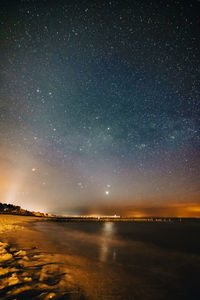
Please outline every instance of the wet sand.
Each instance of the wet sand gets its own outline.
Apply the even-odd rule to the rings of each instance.
[[[37,222],[38,218],[33,217],[6,215],[0,215],[0,299],[75,299],[86,299],[81,290],[75,283],[68,269],[62,263],[64,259],[60,254],[57,255],[54,251],[54,246],[45,239],[44,236],[37,231],[32,229],[33,222]]]

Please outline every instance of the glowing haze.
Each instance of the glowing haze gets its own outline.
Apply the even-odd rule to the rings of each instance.
[[[1,5],[0,14],[1,25],[0,100],[0,201],[20,205],[25,209],[62,214],[112,214],[134,216],[200,216],[200,123],[199,24],[199,2],[159,1],[154,2],[144,1],[140,2],[118,1],[40,1],[8,1]]]

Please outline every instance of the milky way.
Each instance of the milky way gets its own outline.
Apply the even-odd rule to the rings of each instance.
[[[199,65],[200,21],[199,17],[200,1],[40,1],[2,1],[0,9],[0,75],[0,146],[1,182],[0,201],[19,204],[26,208],[61,213],[80,213],[105,212],[112,213],[133,210],[138,206],[145,207],[191,205],[198,211],[200,188],[200,126],[200,72]]]

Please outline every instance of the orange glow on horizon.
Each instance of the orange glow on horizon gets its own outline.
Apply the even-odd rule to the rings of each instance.
[[[0,149],[1,153],[0,160],[1,171],[0,176],[0,202],[18,205],[27,210],[45,212],[43,213],[67,214],[64,212],[71,211],[74,215],[103,216],[110,216],[117,215],[137,218],[158,216],[163,217],[200,217],[200,200],[198,192],[191,194],[183,194],[165,195],[155,198],[153,196],[145,197],[145,195],[139,199],[130,195],[117,197],[112,195],[109,199],[107,197],[99,198],[92,194],[76,198],[73,191],[73,182],[75,177],[69,167],[68,174],[68,181],[65,180],[66,170],[34,160],[33,157],[26,156],[23,152],[19,154],[9,151],[0,144]],[[43,175],[48,173],[49,184],[45,182],[45,186]]]

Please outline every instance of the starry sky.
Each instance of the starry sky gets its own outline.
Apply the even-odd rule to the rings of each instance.
[[[27,209],[62,214],[111,214],[140,216],[147,215],[200,216],[200,59],[200,32],[200,1],[144,1],[115,0],[89,1],[55,1],[35,0],[11,1],[7,0],[0,3],[0,198],[0,202],[13,203]]]

